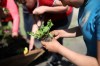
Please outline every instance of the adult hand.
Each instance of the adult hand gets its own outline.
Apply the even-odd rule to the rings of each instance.
[[[61,45],[56,39],[52,39],[52,41],[48,42],[41,41],[42,44],[44,48],[48,50],[49,51],[58,53],[59,51],[59,47],[60,49]]]
[[[56,39],[57,39],[61,37],[66,37],[67,33],[66,31],[62,30],[55,30],[50,33],[55,36],[53,37]]]
[[[33,14],[40,15],[46,12],[47,8],[47,6],[42,6],[38,7],[33,10]]]

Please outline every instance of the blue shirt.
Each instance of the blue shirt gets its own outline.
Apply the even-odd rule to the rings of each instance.
[[[97,55],[96,56],[97,52],[97,40],[100,40],[100,0],[86,0],[85,4],[80,7],[78,18],[78,23],[82,31],[83,37],[87,47],[87,55],[93,56],[96,57]]]

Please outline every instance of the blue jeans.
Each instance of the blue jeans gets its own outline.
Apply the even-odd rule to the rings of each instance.
[[[24,20],[24,27],[26,32],[31,32],[33,23],[34,23],[33,15],[30,13],[29,13],[28,9],[24,6],[23,7]],[[27,37],[29,40],[30,37],[27,33]]]

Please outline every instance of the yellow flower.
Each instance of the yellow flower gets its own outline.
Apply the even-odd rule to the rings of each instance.
[[[24,55],[28,53],[28,48],[26,46],[24,49]]]

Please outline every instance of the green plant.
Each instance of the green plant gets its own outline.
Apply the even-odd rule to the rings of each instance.
[[[44,26],[44,22],[42,22],[42,24],[40,28],[39,27],[38,31],[35,32],[37,33],[29,32],[28,33],[29,35],[34,36],[34,38],[41,40],[49,41],[52,37],[53,39],[53,35],[51,35],[49,31],[50,31],[50,30],[53,25],[54,24],[50,21],[52,20],[50,20],[48,21],[46,26]]]
[[[8,38],[11,34],[11,28],[8,26],[1,26],[0,29],[0,38],[1,36],[0,40],[0,44],[2,44],[2,47],[7,47],[8,46],[7,41],[9,38]]]

